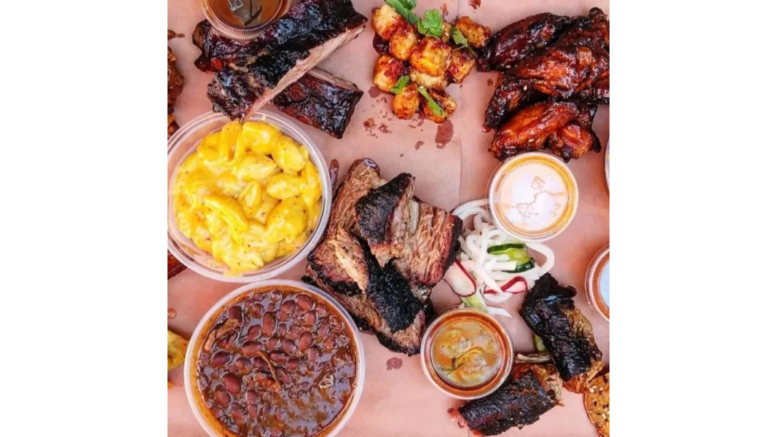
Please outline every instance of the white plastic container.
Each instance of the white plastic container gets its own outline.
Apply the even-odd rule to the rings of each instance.
[[[577,182],[569,168],[559,159],[546,153],[532,152],[516,156],[504,162],[492,175],[488,188],[489,208],[497,227],[518,240],[526,242],[541,242],[546,241],[558,235],[566,229],[573,219],[579,203],[579,192]]]
[[[173,186],[179,165],[189,155],[194,152],[204,137],[213,132],[218,131],[232,120],[218,113],[206,113],[192,120],[177,131],[168,142],[168,249],[186,267],[202,275],[215,280],[225,282],[245,283],[272,278],[286,271],[304,259],[317,244],[324,232],[329,218],[332,205],[332,185],[328,167],[322,154],[311,138],[288,117],[272,112],[260,110],[245,121],[263,121],[276,126],[285,134],[307,149],[311,160],[315,164],[321,179],[322,195],[321,199],[322,205],[318,223],[307,242],[295,252],[284,258],[274,260],[256,271],[244,273],[240,276],[224,275],[228,270],[227,266],[217,261],[207,252],[200,249],[188,238],[179,231],[176,224],[172,198]]]
[[[364,347],[359,335],[359,330],[355,323],[344,307],[333,298],[316,287],[298,281],[284,280],[268,280],[244,285],[229,293],[213,305],[204,315],[193,332],[186,354],[184,364],[184,385],[187,398],[194,415],[198,422],[210,437],[223,437],[223,434],[213,427],[201,410],[198,404],[199,389],[195,388],[197,358],[203,341],[201,337],[203,330],[210,327],[210,322],[214,322],[226,307],[240,296],[256,289],[265,289],[269,291],[276,287],[289,287],[301,289],[330,304],[344,320],[356,348],[357,369],[353,393],[348,404],[335,421],[333,426],[329,429],[325,429],[316,437],[331,437],[337,435],[352,416],[360,400],[363,390],[366,372]]]

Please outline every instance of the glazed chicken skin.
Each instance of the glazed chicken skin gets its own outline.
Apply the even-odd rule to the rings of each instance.
[[[593,8],[588,17],[577,17],[571,27],[559,39],[556,43],[543,50],[537,52],[520,62],[518,66],[508,71],[511,75],[538,91],[551,97],[568,99],[592,87],[594,83],[609,76],[609,24],[606,16],[599,8]]]
[[[516,114],[496,133],[490,149],[497,159],[503,160],[520,153],[547,149],[567,162],[571,159],[578,159],[590,150],[601,151],[601,146],[598,138],[591,128],[597,106],[574,102],[560,102],[546,100],[523,108]]]
[[[571,21],[570,17],[560,16],[549,13],[544,13],[531,16],[507,26],[495,34],[482,51],[478,63],[478,70],[483,71],[499,70],[505,71],[517,66],[519,61],[538,50],[546,47],[557,40],[563,31],[569,27]]]

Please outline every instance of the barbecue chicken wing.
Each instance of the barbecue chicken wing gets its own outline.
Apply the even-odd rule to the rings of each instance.
[[[571,18],[564,16],[559,16],[549,13],[544,13],[531,16],[507,26],[494,35],[483,50],[478,60],[478,70],[483,71],[497,70],[504,71],[516,67],[519,61],[538,50],[543,48],[556,41],[563,31],[568,28],[571,23]]]
[[[500,160],[525,152],[535,151],[547,148],[567,162],[572,158],[577,159],[581,157],[589,150],[600,151],[601,146],[598,138],[591,128],[592,123],[597,107],[576,102],[557,102],[546,100],[521,109],[496,133],[490,150]]]
[[[168,46],[168,130],[168,139],[178,128],[178,126],[174,119],[173,113],[175,103],[183,88],[183,77],[176,67],[176,62],[177,58]],[[173,31],[168,29],[168,40],[176,37],[178,35]]]

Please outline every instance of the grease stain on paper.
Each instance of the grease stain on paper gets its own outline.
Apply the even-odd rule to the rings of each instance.
[[[388,372],[389,371],[393,369],[399,369],[402,367],[403,363],[402,359],[397,357],[393,357],[389,359],[388,359],[386,363]]]

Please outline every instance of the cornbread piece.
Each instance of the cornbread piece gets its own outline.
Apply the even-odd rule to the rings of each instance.
[[[590,421],[595,425],[600,437],[609,437],[609,423],[610,419],[609,396],[609,373],[593,379],[589,384],[588,388],[584,393],[584,405]]]

